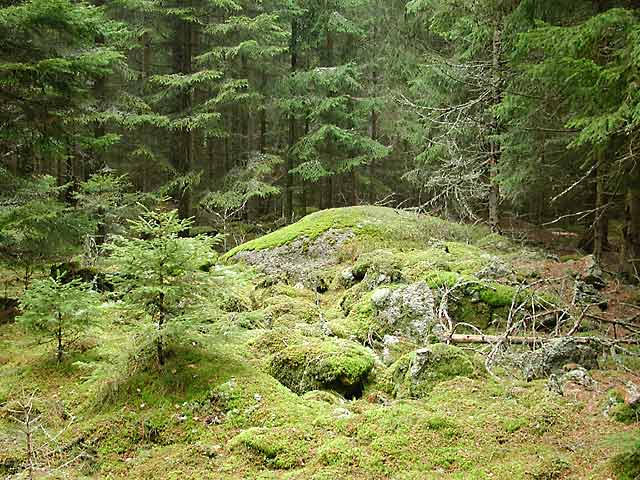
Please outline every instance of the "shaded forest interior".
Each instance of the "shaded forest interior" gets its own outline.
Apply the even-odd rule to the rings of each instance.
[[[0,96],[0,146],[6,175],[4,194],[17,190],[14,181],[48,173],[71,200],[82,182],[104,170],[127,175],[129,188],[143,192],[155,191],[172,198],[183,218],[194,216],[199,226],[213,225],[220,231],[233,221],[282,225],[318,209],[370,203],[434,212],[447,218],[486,222],[496,231],[523,224],[568,228],[579,234],[579,248],[600,258],[609,250],[615,253],[612,263],[634,278],[640,253],[640,172],[638,167],[640,30],[637,1],[585,1],[483,0],[477,3],[440,0],[383,1],[379,0],[321,1],[145,0],[76,2],[68,0],[0,1]],[[238,241],[262,232],[242,232]]]

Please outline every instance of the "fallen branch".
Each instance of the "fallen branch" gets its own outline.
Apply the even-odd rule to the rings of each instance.
[[[492,344],[502,342],[513,344],[530,345],[536,345],[553,340],[568,338],[580,344],[587,344],[596,342],[608,345],[622,344],[633,345],[640,345],[640,339],[625,338],[614,340],[608,340],[591,337],[577,337],[573,336],[567,337],[544,337],[540,336],[534,337],[512,336],[506,337],[503,335],[485,335],[463,334],[444,335],[441,340],[459,344]]]

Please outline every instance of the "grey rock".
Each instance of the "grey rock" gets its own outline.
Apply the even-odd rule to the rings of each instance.
[[[348,418],[352,416],[352,412],[347,409],[342,407],[337,407],[339,408],[334,409],[332,413],[332,417],[336,419],[344,419]]]
[[[564,395],[565,391],[567,385],[572,384],[580,386],[589,389],[593,388],[595,386],[595,382],[587,370],[581,367],[579,367],[562,374],[551,374],[547,385],[550,390],[560,395]]]
[[[377,296],[375,291],[376,300],[372,300],[377,309],[377,317],[380,322],[390,327],[390,332],[403,336],[418,344],[424,344],[426,338],[435,322],[434,299],[432,291],[425,282],[419,282],[387,292],[388,289],[382,289]]]
[[[351,268],[347,268],[340,273],[339,281],[342,287],[349,288],[352,286],[356,283],[356,281],[355,277]]]
[[[354,233],[349,230],[340,230],[330,229],[314,239],[303,237],[275,248],[253,251],[244,251],[237,254],[235,258],[254,266],[277,281],[285,281],[290,284],[302,283],[305,287],[313,290],[326,289],[326,281],[318,274],[326,267],[338,263],[338,251],[344,243],[354,237]]]
[[[625,385],[626,387],[626,402],[632,407],[640,406],[640,387],[631,381],[627,381]]]
[[[373,292],[371,299],[373,304],[378,308],[382,308],[391,294],[391,290],[388,288],[382,288]]]
[[[575,297],[576,303],[586,305],[598,305],[602,310],[606,310],[608,307],[608,301],[604,296],[600,294],[596,287],[582,280],[576,280],[575,285]]]
[[[563,367],[568,364],[575,364],[586,369],[598,368],[598,353],[591,345],[579,343],[574,338],[561,338],[546,343],[540,348],[534,351],[523,354],[516,357],[516,364],[521,367],[527,380],[549,377],[552,374],[557,374],[562,371]]]
[[[604,278],[604,274],[602,270],[596,261],[592,254],[586,258],[586,267],[585,272],[581,275],[580,280],[585,283],[599,290],[603,289],[606,285]]]
[[[476,276],[481,279],[496,279],[505,277],[512,273],[512,269],[502,260],[497,257],[489,255],[483,255],[482,257],[487,260],[487,265],[481,270],[477,272]]]

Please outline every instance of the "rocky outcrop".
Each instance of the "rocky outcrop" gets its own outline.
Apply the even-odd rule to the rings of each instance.
[[[588,344],[578,342],[576,339],[568,337],[550,341],[544,344],[539,348],[533,351],[513,356],[515,362],[521,369],[526,379],[530,380],[549,377],[551,374],[561,372],[566,365],[573,365],[581,367],[587,370],[597,368],[598,364],[598,353],[594,347]]]
[[[293,285],[299,282],[306,287],[316,291],[325,290],[332,279],[323,277],[323,270],[330,266],[338,263],[337,253],[342,245],[354,236],[353,232],[346,230],[339,231],[331,229],[312,239],[302,237],[282,245],[268,249],[242,251],[236,254],[235,258],[255,267],[278,280]]]
[[[393,393],[400,398],[406,397],[419,398],[427,396],[438,383],[458,377],[473,377],[478,375],[480,371],[472,358],[456,347],[444,344],[434,344],[406,355],[390,367],[393,386]]]
[[[432,291],[425,282],[419,282],[395,289],[384,288],[374,291],[371,297],[371,301],[375,307],[375,314],[383,332],[404,337],[417,344],[424,344],[432,326],[435,322],[434,303],[434,297]]]

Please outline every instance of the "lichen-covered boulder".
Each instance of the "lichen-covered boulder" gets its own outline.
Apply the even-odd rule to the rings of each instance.
[[[588,370],[598,367],[598,353],[592,345],[580,341],[574,338],[560,338],[548,342],[536,350],[515,356],[515,362],[522,370],[526,379],[530,380],[549,377],[552,373],[556,373],[562,370],[565,365],[572,364],[582,367]]]
[[[283,340],[277,340],[277,330],[268,334],[258,342],[258,348],[265,348],[271,352],[267,367],[269,373],[275,378],[294,392],[301,394],[314,390],[331,390],[347,397],[359,396],[363,390],[365,382],[375,363],[375,358],[369,350],[354,342],[335,338],[307,337],[282,332]]]
[[[438,383],[458,377],[474,377],[480,374],[480,368],[473,359],[460,349],[454,346],[443,344],[436,344],[417,350],[404,356],[390,367],[390,371],[393,384],[393,393],[400,398],[419,398],[426,397]]]
[[[359,297],[343,297],[342,309],[346,316],[329,321],[329,328],[334,335],[343,338],[351,338],[361,342],[371,344],[387,335],[398,336],[417,345],[422,345],[426,343],[426,339],[435,323],[434,298],[432,291],[425,282],[418,282],[408,285],[379,288],[371,292],[361,293]],[[361,285],[356,285],[352,290],[357,290]],[[346,305],[347,300],[355,303]]]
[[[346,230],[341,231],[329,229],[315,238],[311,238],[304,236],[273,248],[241,251],[235,254],[235,258],[256,267],[266,274],[285,281],[290,284],[302,283],[306,287],[312,290],[319,291],[326,290],[333,278],[327,272],[327,279],[323,275],[327,267],[338,263],[337,253],[343,244],[355,236],[352,231]]]
[[[434,304],[434,297],[432,291],[425,282],[419,282],[392,290],[388,289],[380,289],[373,292],[371,300],[375,307],[375,314],[383,332],[391,334],[398,334],[418,344],[423,344],[435,321]]]
[[[400,281],[402,278],[402,263],[398,257],[390,250],[375,250],[360,256],[351,270],[353,276],[356,281],[363,281],[369,290],[383,284],[388,284]]]

